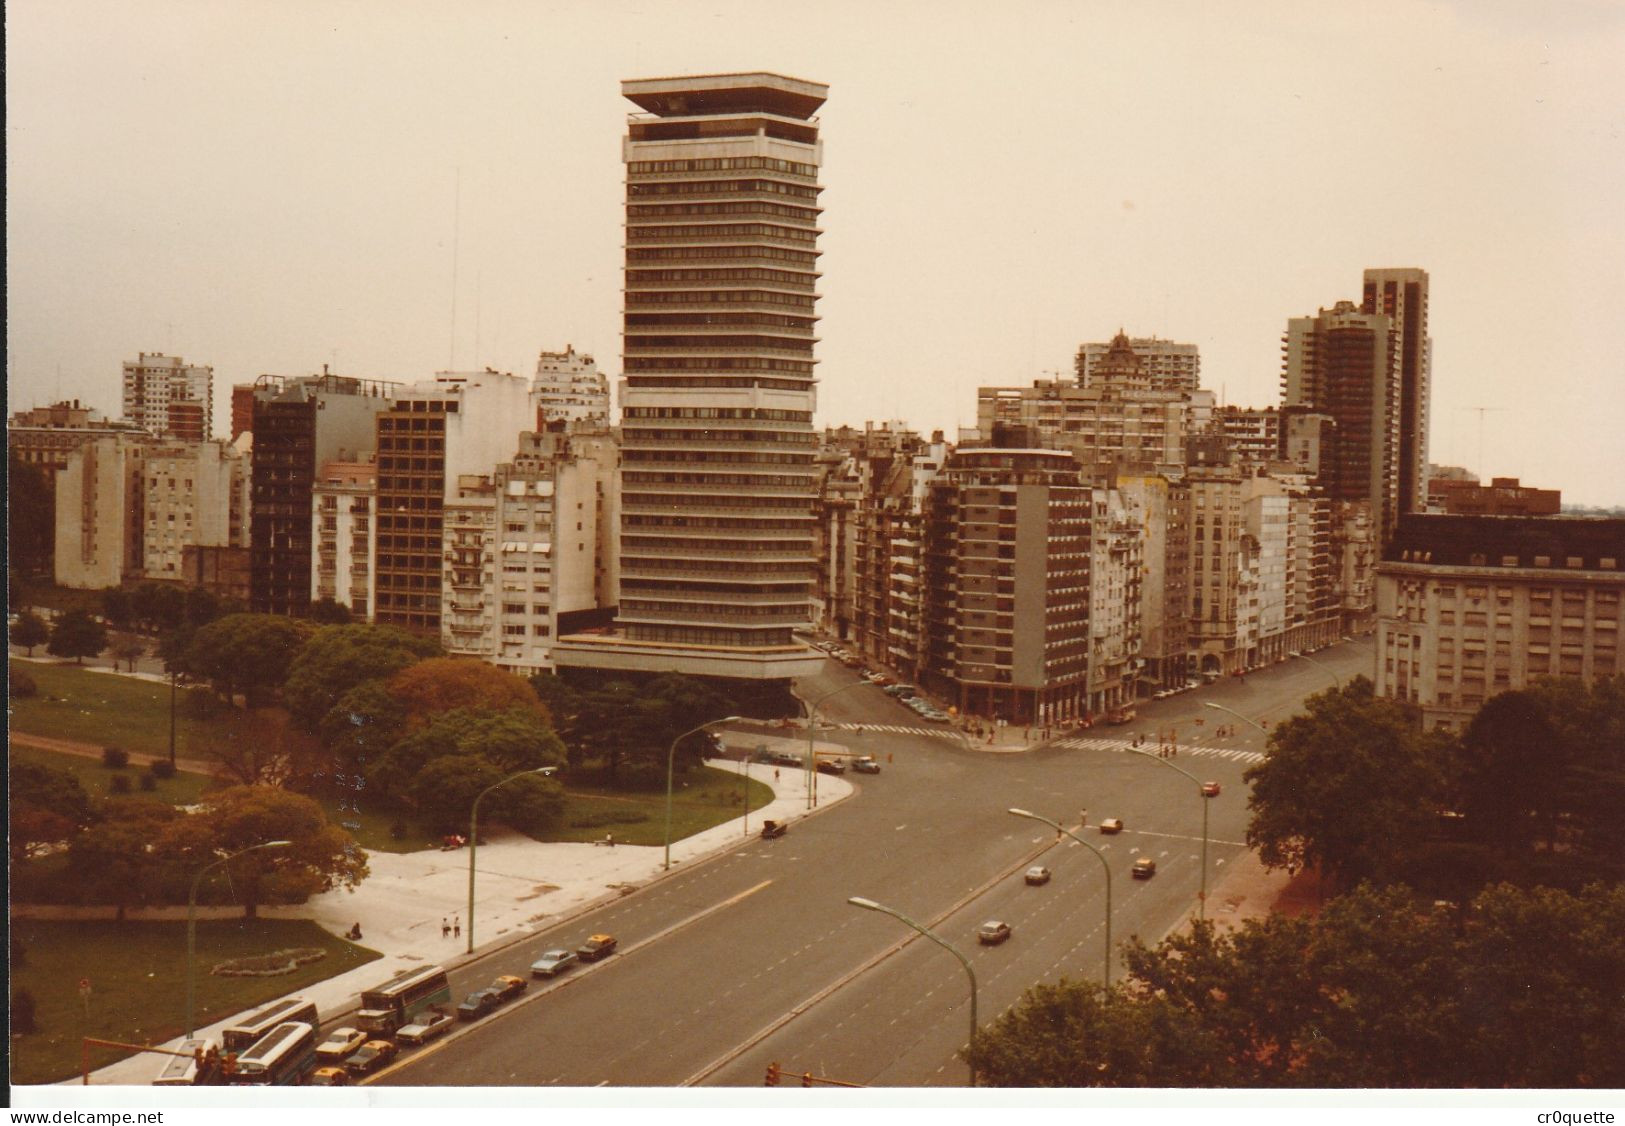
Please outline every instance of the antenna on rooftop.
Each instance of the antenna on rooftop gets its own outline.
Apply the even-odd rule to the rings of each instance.
[[[1485,472],[1484,455],[1484,415],[1489,412],[1502,412],[1509,408],[1482,406],[1470,406],[1459,409],[1472,410],[1478,413],[1479,428],[1478,437],[1478,461],[1481,486],[1488,483],[1489,479]]]
[[[452,257],[450,314],[450,337],[447,371],[456,371],[455,350],[457,311],[457,295],[460,228],[460,166],[456,166],[455,175],[454,198],[454,223]]]

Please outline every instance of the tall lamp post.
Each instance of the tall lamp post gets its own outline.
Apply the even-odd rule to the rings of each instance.
[[[1209,822],[1208,810],[1209,798],[1202,790],[1202,782],[1189,772],[1167,760],[1145,751],[1128,746],[1127,750],[1180,773],[1197,785],[1203,811],[1201,881],[1201,887],[1199,903],[1199,918],[1205,920],[1205,910],[1208,860]]]
[[[807,784],[807,808],[811,809],[815,803],[816,771],[815,743],[816,717],[821,704],[835,695],[864,685],[868,682],[861,679],[839,687],[821,695],[809,708],[808,733],[808,748],[805,768],[808,773]]]
[[[977,985],[974,971],[968,959],[953,946],[925,927],[898,911],[863,897],[849,897],[848,903],[857,907],[890,915],[950,952],[959,960],[968,976],[970,984],[970,1046],[974,1049],[974,1040],[978,1030],[977,1007]],[[976,1087],[976,1071],[973,1063],[969,1071],[969,1082],[971,1087]]]
[[[1103,984],[1109,988],[1110,982],[1112,947],[1111,933],[1112,917],[1112,887],[1111,872],[1103,853],[1097,848],[1051,819],[1023,809],[1011,808],[1006,811],[1012,815],[1041,822],[1052,827],[1059,833],[1066,835],[1095,854],[1102,864],[1105,874],[1106,901],[1105,908],[1105,958],[1103,978]]]
[[[678,744],[688,736],[707,729],[713,726],[738,721],[741,717],[736,715],[713,720],[699,725],[677,736],[670,745],[668,752],[663,870],[669,870],[670,866],[673,790],[674,756]]]
[[[1341,681],[1337,674],[1327,665],[1300,651],[1291,651],[1289,656],[1303,660],[1319,668],[1332,678],[1337,689],[1341,691]]]
[[[491,791],[518,778],[536,774],[551,775],[558,768],[547,766],[518,772],[502,779],[481,791],[474,800],[471,811],[469,842],[470,853],[469,868],[468,919],[467,929],[468,937],[466,952],[470,954],[474,953],[475,933],[475,891],[477,843],[477,816],[480,801]]]
[[[1268,730],[1262,723],[1225,706],[1208,700],[1203,706],[1213,709],[1222,711],[1251,725],[1268,736]]]
[[[169,670],[171,686],[169,724],[169,763],[171,767],[176,767],[176,740],[177,710],[176,706],[177,690],[177,672],[172,666]]]
[[[278,840],[253,845],[218,859],[200,869],[193,879],[189,894],[187,926],[186,1011],[186,1039],[191,1039],[194,1029],[194,990],[196,901],[197,895],[203,876],[211,870],[247,853],[258,849],[291,847],[291,841]]]

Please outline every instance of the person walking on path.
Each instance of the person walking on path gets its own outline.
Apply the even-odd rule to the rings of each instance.
[[[447,919],[443,916],[442,921],[442,938],[450,937],[451,933],[451,928]]]
[[[454,937],[460,937],[460,916],[454,916],[452,928]]]

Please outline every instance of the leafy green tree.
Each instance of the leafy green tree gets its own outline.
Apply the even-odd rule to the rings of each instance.
[[[255,918],[262,902],[295,903],[336,887],[355,887],[368,873],[367,858],[343,829],[329,823],[320,805],[308,797],[266,786],[239,786],[205,794],[202,811],[172,823],[163,835],[159,849],[189,871],[195,871],[221,853],[233,853],[267,841],[287,840],[290,847],[249,851],[224,866],[234,896],[244,907],[245,917]]]
[[[403,736],[369,771],[377,789],[384,792],[416,795],[416,778],[436,759],[455,756],[476,757],[502,773],[561,765],[565,758],[562,743],[537,713],[523,707],[497,712],[468,708],[448,712],[433,719],[428,726]]]
[[[101,593],[102,615],[111,625],[118,629],[125,630],[135,624],[135,616],[133,600],[129,591],[123,587],[116,586],[103,589]]]
[[[441,714],[459,709],[482,709],[496,711],[519,709],[531,711],[544,723],[550,722],[545,707],[525,680],[486,662],[464,657],[432,657],[420,661],[398,672],[390,679],[389,688],[413,726],[422,724]]]
[[[146,654],[146,643],[140,638],[128,633],[117,633],[112,636],[109,650],[116,661],[125,661],[129,671],[134,673],[136,661]]]
[[[388,625],[355,624],[320,628],[290,664],[283,697],[296,720],[309,732],[324,729],[326,717],[345,694],[369,681],[387,679],[423,659],[441,655],[442,649],[437,641]]]
[[[291,664],[313,631],[308,623],[270,614],[231,614],[196,630],[186,654],[188,671],[209,681],[224,698],[230,699],[240,692],[280,687],[288,677]]]
[[[18,620],[10,626],[9,636],[12,644],[25,648],[27,654],[30,658],[35,647],[45,643],[49,639],[51,632],[49,625],[38,614],[31,610],[24,610],[18,616]]]
[[[186,594],[183,589],[172,584],[148,581],[140,584],[129,592],[131,612],[136,622],[153,632],[165,632],[178,629],[185,621]]]
[[[50,575],[54,551],[54,483],[39,466],[22,459],[16,450],[8,450],[8,482],[7,527],[9,568],[14,576]]]
[[[46,651],[54,656],[74,658],[76,663],[82,663],[82,658],[98,656],[107,646],[107,633],[105,627],[84,610],[70,610],[59,616],[52,629]]]
[[[163,866],[155,847],[166,828],[183,815],[171,805],[148,799],[117,798],[103,802],[100,819],[73,837],[68,850],[68,872],[85,903],[117,905],[117,920],[124,920],[128,909],[161,900]]]
[[[309,619],[316,623],[326,625],[344,625],[351,623],[352,617],[350,609],[329,597],[325,597],[309,604]]]
[[[447,754],[428,762],[411,781],[411,797],[421,818],[439,832],[465,831],[469,824],[472,806],[479,794],[514,773],[477,754]],[[563,805],[563,788],[553,779],[537,775],[513,779],[490,793],[481,806],[481,823],[504,822],[521,829],[539,830],[554,822]]]
[[[322,717],[319,732],[322,743],[332,753],[334,766],[343,771],[359,772],[378,762],[406,733],[406,719],[383,679],[371,679],[363,682],[345,693]]]
[[[1248,805],[1253,814],[1246,837],[1268,867],[1293,871],[1312,865],[1344,881],[1397,876],[1400,858],[1433,830],[1445,787],[1445,766],[1430,752],[1437,745],[1421,736],[1406,709],[1391,701],[1374,698],[1371,682],[1362,676],[1339,690],[1324,692],[1306,701],[1306,711],[1278,725],[1270,735],[1265,761],[1250,768],[1243,777],[1252,787]]]
[[[9,765],[8,784],[10,827],[10,854],[13,862],[23,861],[35,855],[44,847],[64,842],[93,819],[94,814],[89,797],[73,773],[14,759]]]

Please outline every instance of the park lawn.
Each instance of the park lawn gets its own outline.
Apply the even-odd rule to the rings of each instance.
[[[131,780],[130,796],[148,798],[179,806],[196,804],[210,779],[204,775],[179,770],[171,779],[156,779],[156,789],[147,792],[140,787],[140,776],[150,773],[145,767],[131,765],[122,770],[109,769],[97,758],[14,745],[8,750],[11,762],[26,762],[72,774],[92,799],[97,801],[112,796],[112,779],[120,774]]]
[[[26,672],[38,686],[37,696],[9,700],[11,730],[100,746],[115,745],[132,752],[168,757],[169,750],[170,685],[94,671],[68,663],[10,660],[10,670]],[[207,720],[191,719],[182,709],[176,716],[176,753],[178,758],[206,758],[208,748],[236,744],[251,746],[262,744],[269,734],[280,737],[287,717],[280,709],[261,709],[251,712],[225,708],[218,718]]]
[[[612,834],[618,842],[636,845],[661,845],[665,839],[665,791],[633,791],[566,782],[567,804],[556,828],[539,838],[550,841],[587,842]],[[744,810],[744,779],[734,771],[706,766],[677,777],[672,804],[672,840],[679,840],[740,817]],[[758,810],[774,799],[772,789],[759,781],[749,780],[749,809]]]
[[[12,926],[27,950],[22,966],[13,965],[11,987],[30,990],[35,1000],[37,1033],[11,1037],[12,1082],[26,1084],[55,1082],[80,1074],[83,1036],[134,1043],[163,1043],[184,1033],[186,921],[52,921],[16,919]],[[196,1021],[203,1026],[380,958],[378,952],[344,941],[306,920],[239,919],[201,920],[197,926]],[[294,947],[322,947],[328,956],[285,975],[267,978],[212,976],[208,967],[230,958],[265,954]],[[93,1070],[131,1054],[113,1049],[93,1049],[90,1059]],[[88,1005],[82,1001],[77,984],[85,977],[92,983]],[[152,1071],[156,1075],[166,1057],[153,1056]]]

